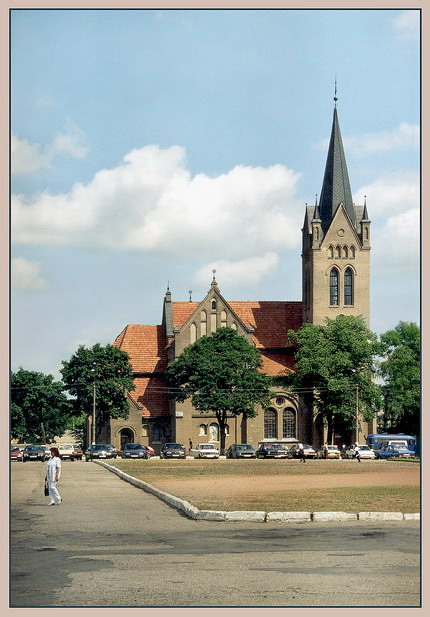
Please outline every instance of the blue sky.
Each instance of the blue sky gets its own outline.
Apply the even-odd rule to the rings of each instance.
[[[321,188],[333,111],[334,82],[337,77],[338,111],[354,201],[361,205],[366,194],[372,229],[371,329],[381,334],[402,320],[419,322],[419,220],[420,51],[419,10],[162,10],[13,10],[11,19],[12,275],[11,305],[12,371],[20,367],[55,374],[80,344],[111,343],[127,323],[160,323],[164,293],[169,282],[174,300],[202,300],[209,288],[214,267],[221,292],[227,300],[301,300],[301,231],[306,203],[313,203]]]

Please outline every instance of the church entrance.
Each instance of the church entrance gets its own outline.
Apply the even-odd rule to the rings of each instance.
[[[121,450],[123,450],[125,445],[129,443],[134,443],[134,433],[131,429],[125,428],[121,430],[120,434],[120,438]]]

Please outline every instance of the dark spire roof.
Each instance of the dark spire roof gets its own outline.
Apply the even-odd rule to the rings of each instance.
[[[336,106],[334,109],[332,129],[323,182],[320,199],[319,210],[323,228],[327,229],[340,203],[343,203],[353,224],[355,225],[355,217],[347,168],[337,114]]]
[[[313,218],[312,220],[315,222],[321,222],[320,214],[318,205],[317,200],[317,195],[316,197],[315,204],[315,208]]]

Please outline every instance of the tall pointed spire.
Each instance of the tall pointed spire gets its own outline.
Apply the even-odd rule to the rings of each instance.
[[[343,203],[352,222],[355,226],[355,217],[349,180],[346,162],[338,119],[336,105],[333,113],[333,123],[322,188],[321,192],[319,208],[323,229],[326,230],[330,224],[335,213],[340,203]],[[336,104],[337,98],[337,83],[334,98]]]

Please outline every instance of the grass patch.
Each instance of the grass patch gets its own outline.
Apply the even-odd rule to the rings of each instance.
[[[347,512],[380,511],[420,512],[420,487],[405,485],[399,478],[399,485],[389,486],[372,486],[372,477],[383,472],[395,476],[398,466],[396,461],[341,461],[310,460],[304,465],[295,460],[188,460],[123,460],[117,459],[109,463],[128,474],[188,501],[200,509],[219,510],[307,511],[343,511]],[[369,477],[366,486],[349,486],[333,488],[324,488],[324,476],[351,476],[364,473]],[[250,487],[239,495],[218,495],[215,483],[224,480],[228,484],[232,478],[239,478]],[[264,483],[264,479],[276,476],[301,476],[300,490],[273,489],[273,482]],[[306,476],[321,476],[321,488],[306,488]],[[418,470],[414,462],[404,461],[401,466],[405,465]],[[200,481],[204,481],[206,489],[199,490]],[[213,481],[212,488],[208,489],[207,480]]]

